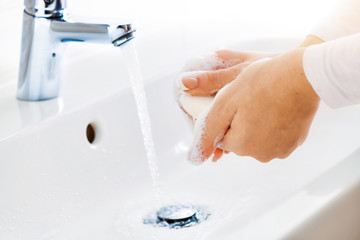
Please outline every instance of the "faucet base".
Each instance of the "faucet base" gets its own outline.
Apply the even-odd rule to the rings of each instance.
[[[38,101],[51,99],[58,96],[60,88],[63,53],[68,42],[85,42],[107,44],[112,44],[115,46],[119,46],[134,38],[133,34],[135,31],[129,23],[120,24],[116,23],[106,23],[110,19],[71,19],[67,16],[55,17],[41,17],[32,15],[24,11],[23,16],[22,42],[17,97],[18,99],[28,101]]]

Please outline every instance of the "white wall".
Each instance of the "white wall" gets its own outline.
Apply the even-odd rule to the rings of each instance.
[[[216,36],[217,41],[229,42],[229,39],[236,42],[236,40],[266,37],[300,37],[305,35],[309,30],[333,5],[336,0],[214,0],[132,0],[128,1],[120,0],[68,0],[71,12],[82,15],[105,16],[117,17],[122,16],[134,19],[138,29],[137,38],[145,38],[149,36],[154,36],[161,31],[185,38],[188,44],[198,44],[200,48],[204,44],[196,40],[201,38],[212,39]],[[19,0],[0,0],[0,57],[0,84],[11,80],[16,82],[21,32],[21,26],[23,2]]]
[[[203,28],[205,23],[208,28],[213,28],[215,33],[224,29],[240,33],[241,34],[243,28],[252,29],[254,33],[258,33],[260,28],[263,34],[284,35],[288,36],[295,33],[300,34],[305,34],[330,8],[336,0],[180,0],[176,1],[172,0],[132,0],[127,2],[123,0],[102,0],[99,7],[100,0],[69,0],[73,11],[93,14],[117,16],[125,16],[135,18],[140,26],[144,27],[140,30],[146,33],[153,31],[155,26],[158,30],[165,29],[173,29],[180,26],[197,27]]]

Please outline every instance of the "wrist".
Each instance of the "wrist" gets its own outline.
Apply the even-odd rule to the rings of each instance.
[[[298,47],[306,47],[317,44],[321,44],[321,43],[325,42],[325,41],[318,37],[314,35],[307,35],[303,41]]]
[[[308,80],[304,71],[303,64],[303,56],[306,48],[302,47],[289,52],[291,56],[289,56],[293,59],[293,63],[291,67],[292,67],[294,76],[295,84],[295,94],[301,94],[304,99],[303,100],[311,102],[318,104],[320,100],[319,96],[317,94]]]

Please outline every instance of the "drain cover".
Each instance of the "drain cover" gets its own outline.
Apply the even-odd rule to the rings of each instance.
[[[207,219],[210,214],[206,213],[206,211],[202,208],[193,206],[181,205],[170,205],[166,206],[144,218],[144,224],[148,224],[161,227],[166,227],[180,229],[178,228],[190,227],[198,224],[203,221]]]
[[[156,213],[158,220],[167,222],[169,224],[184,222],[191,220],[196,221],[197,221],[196,216],[196,211],[192,207],[180,205],[170,205],[172,206],[167,206],[162,208],[158,211]]]

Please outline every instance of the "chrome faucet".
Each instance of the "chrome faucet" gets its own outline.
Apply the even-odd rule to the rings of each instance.
[[[17,98],[22,100],[33,101],[45,100],[57,97],[59,93],[61,76],[62,60],[65,48],[67,42],[89,42],[105,44],[112,44],[117,47],[134,38],[134,30],[131,23],[124,21],[103,20],[99,19],[70,18],[67,12],[66,0],[24,0],[25,9],[23,15],[22,41],[18,85]]]

